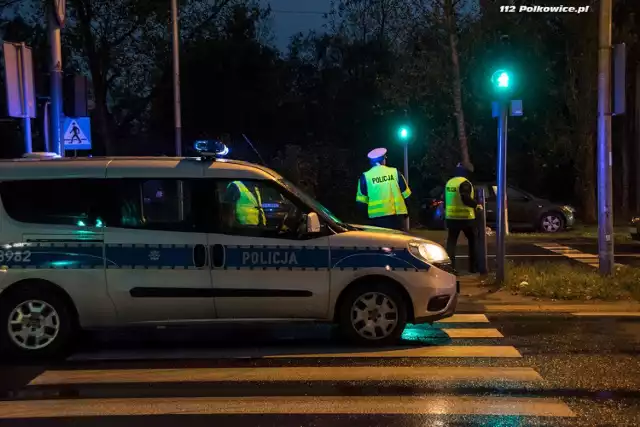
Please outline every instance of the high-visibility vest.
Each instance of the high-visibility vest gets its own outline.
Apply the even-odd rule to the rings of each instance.
[[[459,191],[460,185],[467,182],[470,183],[466,178],[460,177],[451,178],[446,184],[445,189],[445,219],[453,219],[464,220],[475,219],[475,208],[465,205],[460,195]],[[474,198],[474,190],[472,186],[471,198]]]
[[[236,203],[235,209],[236,215],[236,220],[243,225],[252,225],[256,226],[261,225],[266,225],[266,219],[262,204],[261,195],[259,189],[254,187],[255,195],[249,190],[243,182],[239,181],[233,181],[228,186],[235,185],[239,192],[239,197]]]
[[[400,188],[398,180],[403,179],[396,169],[382,165],[377,165],[364,173],[367,187],[367,195],[366,197],[368,205],[368,214],[369,218],[374,218],[393,215],[407,215],[407,208],[404,199],[411,194],[409,187],[405,184],[406,191],[402,192]],[[358,196],[357,199],[359,202],[362,197]]]

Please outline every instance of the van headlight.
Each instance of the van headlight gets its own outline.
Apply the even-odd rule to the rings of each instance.
[[[415,257],[422,261],[429,263],[438,263],[449,262],[450,260],[449,256],[442,246],[433,243],[417,241],[409,242],[408,248],[410,253]]]

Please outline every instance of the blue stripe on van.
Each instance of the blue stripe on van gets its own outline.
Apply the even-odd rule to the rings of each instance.
[[[133,269],[137,268],[160,269],[164,268],[171,269],[186,269],[194,267],[193,256],[193,251],[194,245],[138,245],[116,244],[107,244],[105,250],[105,256],[108,262],[108,268]]]
[[[106,264],[107,268],[124,269],[194,269],[193,254],[194,245],[179,245],[111,244],[105,245],[103,258],[103,244],[97,243],[64,242],[66,243],[31,243],[18,247],[8,245],[0,246],[0,266],[11,268],[29,268],[88,269],[101,268]],[[385,268],[393,270],[418,271],[426,271],[431,267],[413,257],[406,249],[371,247],[342,247],[338,248],[295,246],[240,246],[226,245],[224,269],[297,270],[323,270],[327,269],[354,270],[366,268]]]

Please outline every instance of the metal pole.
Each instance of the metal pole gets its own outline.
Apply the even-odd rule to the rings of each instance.
[[[50,91],[51,103],[50,135],[52,143],[52,148],[54,152],[63,157],[64,157],[64,146],[62,142],[62,119],[63,115],[62,86],[62,63],[61,46],[60,27],[54,13],[53,7],[51,5],[48,12],[49,18],[49,28],[50,54],[51,58],[50,69],[51,87]]]
[[[505,276],[505,257],[506,253],[505,246],[506,224],[506,183],[507,139],[507,104],[505,100],[500,100],[500,111],[498,125],[498,154],[497,177],[497,219],[496,242],[496,256],[497,264],[496,279],[498,283],[503,283]]]
[[[51,146],[50,147],[49,130],[49,109],[50,101],[45,101],[44,106],[44,117],[43,121],[45,149],[45,152],[50,152]]]
[[[635,113],[635,139],[636,169],[636,184],[635,188],[636,192],[636,212],[640,212],[640,64],[636,64],[636,69]]]
[[[409,176],[408,149],[408,142],[404,144],[404,176],[407,183],[408,186],[409,184]],[[405,219],[405,231],[409,233],[410,227],[410,219],[408,214]]]
[[[171,0],[172,25],[173,39],[173,73],[174,77],[173,81],[174,91],[174,110],[175,132],[175,146],[176,156],[182,157],[181,118],[180,82],[179,51],[179,42],[180,38],[179,34],[178,13],[178,7],[177,0]]]
[[[598,115],[597,130],[598,134],[597,155],[598,173],[597,177],[598,199],[598,241],[599,267],[601,275],[611,275],[614,269],[613,224],[612,193],[612,152],[611,129],[611,74],[612,0],[601,0],[600,7],[599,32],[598,77]]]
[[[482,206],[482,210],[477,212],[476,219],[478,234],[478,243],[476,249],[477,259],[478,263],[477,267],[479,274],[487,274],[488,270],[487,251],[486,217],[486,196],[483,188],[477,188],[477,195],[478,203]],[[471,265],[468,268],[473,269]]]
[[[25,153],[32,153],[32,142],[31,121],[29,113],[28,86],[25,56],[26,45],[24,42],[20,44],[20,65],[21,73],[20,77],[22,85],[23,109],[24,115],[23,119],[24,131],[24,137]]]

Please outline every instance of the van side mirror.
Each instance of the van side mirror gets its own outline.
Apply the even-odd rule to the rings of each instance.
[[[307,233],[318,233],[321,231],[321,227],[320,222],[318,215],[314,212],[309,212],[311,213],[307,214],[306,221],[306,225]]]

